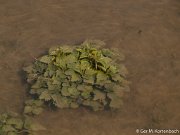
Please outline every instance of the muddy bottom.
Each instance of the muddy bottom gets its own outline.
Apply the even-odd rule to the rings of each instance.
[[[23,107],[23,103],[26,98],[26,85],[22,71],[22,66],[32,62],[37,57],[41,55],[45,52],[52,46],[64,43],[73,44],[79,43],[86,39],[99,39],[105,41],[108,47],[118,47],[126,57],[125,64],[129,71],[128,79],[131,81],[131,92],[126,94],[124,98],[124,105],[119,111],[115,112],[108,111],[94,112],[82,108],[74,110],[68,109],[53,111],[47,109],[43,114],[36,118],[41,123],[48,129],[44,132],[37,133],[40,135],[136,135],[136,128],[149,129],[149,128],[156,129],[180,129],[180,109],[179,105],[180,101],[180,44],[180,0],[174,0],[88,0],[30,0],[26,1],[22,0],[0,0],[0,98],[0,112],[13,111],[22,113]]]

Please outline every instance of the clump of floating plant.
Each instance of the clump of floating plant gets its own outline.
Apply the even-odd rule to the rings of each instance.
[[[19,117],[17,114],[13,113],[14,114],[2,113],[4,114],[0,114],[0,135],[25,135],[23,134],[30,135],[35,135],[35,131],[41,130],[45,130],[45,128],[36,122],[31,119],[31,118],[26,116],[25,118]]]
[[[110,108],[117,109],[121,106],[122,102],[123,91],[127,90],[128,86],[128,81],[126,81],[126,77],[127,71],[124,65],[119,62],[123,60],[123,56],[119,54],[119,52],[106,49],[101,46],[104,43],[100,41],[92,41],[88,40],[78,46],[62,46],[55,48],[50,48],[48,54],[41,57],[35,60],[33,64],[29,66],[24,68],[27,74],[27,81],[31,87],[29,93],[35,98],[29,102],[26,102],[25,113],[38,114],[42,111],[41,107],[42,103],[48,103],[49,105],[53,105],[59,108],[77,108],[80,106],[86,106],[91,108],[96,111],[98,110],[102,110],[106,108]]]

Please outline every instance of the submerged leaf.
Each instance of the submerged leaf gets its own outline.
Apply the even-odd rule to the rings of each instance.
[[[107,80],[108,78],[108,77],[105,73],[101,72],[98,72],[96,76],[96,82],[97,84],[101,84],[102,82]]]
[[[94,93],[94,97],[93,100],[104,100],[106,97],[105,93],[102,92],[98,90],[94,90],[93,93]]]
[[[39,81],[35,81],[37,82],[35,83],[30,87],[33,89],[40,89],[41,87],[41,83]]]
[[[33,115],[31,114],[36,115],[37,115],[41,113],[43,110],[43,108],[42,107],[44,102],[41,100],[27,100],[25,103],[26,105],[24,109],[24,114],[26,114],[30,115],[28,114]]]
[[[68,86],[67,88],[66,86],[62,88],[61,93],[63,96],[70,96],[70,93],[68,91]]]
[[[14,132],[8,132],[8,134],[6,135],[18,135],[18,133]]]
[[[83,105],[90,107],[95,111],[102,110],[104,108],[103,105],[96,101],[85,100],[83,103]]]
[[[24,125],[24,128],[31,131],[38,131],[45,130],[47,129],[40,124],[32,120],[31,118],[27,117],[26,117]]]
[[[8,115],[7,113],[4,113],[0,115],[0,121],[1,123],[5,123],[7,121]]]
[[[24,67],[23,70],[28,73],[33,73],[33,69],[34,71],[33,66],[34,65],[29,65],[31,66]]]
[[[23,125],[23,121],[21,119],[15,118],[11,118],[7,120],[7,124],[12,125],[17,129],[22,129]]]
[[[68,64],[74,63],[77,62],[77,59],[75,55],[71,54],[69,55],[67,55],[64,59],[65,63]]]
[[[70,107],[73,108],[78,108],[80,106],[75,102],[71,102]]]
[[[27,114],[32,113],[33,108],[31,107],[33,106],[25,106],[24,110],[24,114]]]
[[[122,105],[122,101],[116,94],[112,93],[108,93],[108,97],[110,98],[111,102],[110,103],[110,107],[116,109],[120,108]]]
[[[120,66],[119,64],[119,68],[118,71],[119,69],[119,74],[123,76],[123,77],[127,77],[126,76],[128,73],[128,71],[125,66],[121,64]]]
[[[36,94],[40,95],[42,92],[48,90],[43,88],[42,88],[38,88],[36,89],[32,89],[30,90],[30,94]]]
[[[93,90],[93,89],[91,85],[78,85],[77,88],[78,90],[84,92],[89,92],[87,91],[92,92]]]
[[[44,55],[34,62],[31,66],[24,68],[27,74],[27,80],[31,86],[29,93],[33,96],[34,99],[42,101],[38,106],[38,101],[32,101],[26,104],[24,111],[25,114],[39,114],[43,110],[42,106],[45,102],[49,105],[53,105],[59,108],[76,108],[80,105],[90,106],[94,110],[101,110],[107,107],[118,108],[121,102],[120,101],[124,91],[129,88],[129,83],[126,79],[127,71],[124,65],[120,63],[122,59],[124,59],[123,55],[119,53],[118,49],[114,50],[104,48],[100,45],[104,45],[104,42],[96,40],[87,40],[77,47],[67,45],[63,45],[54,48],[50,48],[48,54]]]
[[[32,113],[36,115],[38,115],[43,112],[43,108],[39,107],[35,107],[34,109],[33,107]]]
[[[57,107],[62,108],[68,108],[70,104],[70,102],[68,98],[63,97],[59,95],[52,95],[53,101],[54,99],[54,103]]]
[[[74,72],[71,74],[71,81],[73,82],[82,81],[82,79],[80,75],[78,73]]]
[[[16,131],[16,129],[11,125],[5,125],[3,126],[2,127],[2,131],[5,132]]]
[[[77,96],[81,93],[75,88],[72,87],[68,88],[68,91],[72,97],[79,97]]]
[[[41,62],[48,64],[51,62],[51,57],[47,55],[45,55],[39,58],[40,63]]]
[[[81,96],[85,99],[87,99],[91,97],[91,91],[85,91],[81,93]]]
[[[102,54],[106,57],[112,57],[113,56],[113,52],[108,49],[102,49]]]
[[[51,100],[51,96],[48,91],[46,91],[42,92],[42,93],[39,98],[39,99],[47,101]]]

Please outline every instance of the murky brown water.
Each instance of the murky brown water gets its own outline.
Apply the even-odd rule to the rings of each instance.
[[[23,77],[21,73],[22,66],[33,61],[33,57],[38,57],[50,47],[54,45],[65,43],[69,43],[73,44],[81,42],[86,39],[97,39],[104,40],[109,47],[118,47],[126,56],[126,65],[130,72],[129,79],[132,82],[131,87],[131,93],[127,94],[124,99],[124,106],[119,112],[92,112],[84,109],[70,110],[59,110],[54,112],[47,110],[37,119],[46,126],[48,130],[38,135],[134,135],[136,128],[180,128],[180,83],[180,23],[180,0],[90,0],[30,0],[26,1],[22,0],[0,0],[0,97],[0,112],[9,111],[15,111],[21,113],[23,108],[23,102],[25,99],[25,91],[26,87],[23,81]]]

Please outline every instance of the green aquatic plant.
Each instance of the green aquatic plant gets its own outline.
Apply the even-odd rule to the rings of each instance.
[[[52,48],[50,48],[48,54],[41,57],[35,60],[33,64],[24,68],[24,70],[27,74],[27,81],[30,85],[29,93],[31,94],[33,98],[30,102],[26,102],[24,113],[31,114],[38,114],[42,111],[42,107],[41,107],[43,103],[55,106],[59,108],[77,108],[80,106],[86,106],[91,108],[96,111],[99,110],[103,110],[107,108],[117,109],[121,107],[122,101],[123,92],[128,90],[128,82],[126,78],[127,71],[125,67],[121,62],[125,58],[119,52],[108,49],[104,49],[101,45],[105,43],[98,41],[84,41],[81,45],[77,46],[63,46]]]
[[[27,100],[25,103],[24,114],[29,115],[36,115],[40,114],[43,110],[43,101],[39,100],[34,100],[30,99],[32,100]]]
[[[25,135],[23,134],[30,135],[35,135],[35,131],[44,130],[46,129],[41,125],[38,123],[34,121],[29,117],[27,117],[27,116],[23,118],[18,116],[17,114],[13,113],[14,114],[2,113],[4,114],[0,114],[0,135]]]

